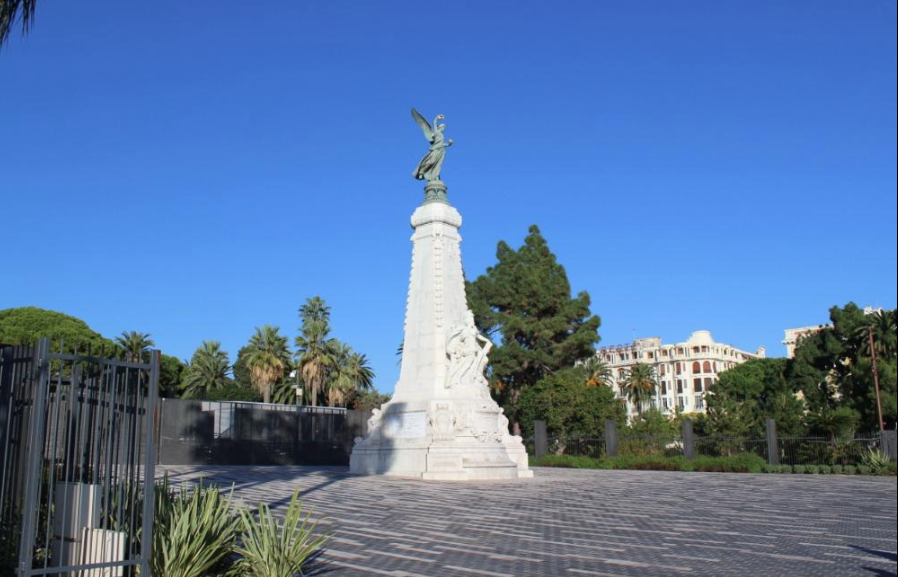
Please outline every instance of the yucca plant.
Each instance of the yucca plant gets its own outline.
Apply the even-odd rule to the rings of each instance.
[[[871,473],[875,475],[881,475],[888,466],[891,460],[887,454],[875,448],[871,448],[863,457],[863,465],[869,468]]]
[[[216,486],[203,486],[202,481],[191,489],[183,489],[175,495],[169,488],[166,480],[161,486],[157,486],[153,537],[152,574],[167,577],[205,577],[209,575],[218,575],[234,549],[239,519],[230,511],[233,491],[225,497]]]
[[[244,509],[240,510],[242,530],[241,542],[235,550],[241,557],[236,566],[237,574],[247,577],[292,577],[302,573],[303,566],[309,558],[325,544],[330,536],[315,534],[316,522],[311,522],[311,512],[304,515],[298,489],[292,497],[282,525],[272,515],[268,506],[260,502],[256,516]]]

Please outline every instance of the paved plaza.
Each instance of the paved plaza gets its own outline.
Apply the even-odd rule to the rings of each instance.
[[[162,466],[174,485],[200,477],[224,485],[235,484],[238,497],[251,504],[262,500],[282,512],[296,486],[333,537],[315,565],[313,574],[335,576],[390,575],[396,577],[549,576],[592,577],[721,576],[757,577],[808,576],[896,576],[896,479],[813,475],[766,475],[538,469],[534,480],[469,484],[351,476],[342,468],[266,467],[197,467]]]

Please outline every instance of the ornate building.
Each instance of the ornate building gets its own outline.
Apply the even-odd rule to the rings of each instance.
[[[794,358],[795,350],[798,340],[802,338],[819,332],[825,328],[832,326],[830,325],[817,325],[811,326],[797,328],[787,329],[784,330],[784,339],[782,342],[786,348],[786,354],[787,358]]]
[[[692,333],[686,342],[664,345],[658,337],[636,339],[632,344],[604,347],[597,351],[598,358],[605,362],[611,370],[611,384],[617,396],[627,402],[627,412],[630,417],[636,414],[636,407],[628,401],[624,385],[630,368],[638,362],[650,365],[654,368],[659,387],[652,404],[667,415],[673,415],[678,407],[681,413],[706,412],[705,395],[716,381],[719,373],[753,358],[765,358],[765,350],[762,346],[754,353],[743,351],[730,345],[714,342],[709,331],[701,330]]]

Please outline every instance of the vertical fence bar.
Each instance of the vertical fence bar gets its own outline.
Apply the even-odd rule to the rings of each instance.
[[[18,577],[30,577],[32,572],[33,552],[36,528],[35,524],[38,511],[37,502],[41,481],[43,465],[42,461],[46,418],[46,399],[49,380],[50,365],[48,357],[49,353],[49,340],[45,337],[39,340],[35,357],[35,369],[37,373],[37,383],[33,390],[32,407],[32,415],[28,446],[32,450],[28,452],[22,524],[19,553]]]
[[[12,380],[14,352],[14,347],[3,347],[0,351],[0,520],[5,516],[7,468],[8,446],[11,441],[11,429],[13,401],[12,388]]]
[[[898,435],[895,430],[887,430],[885,431],[881,431],[881,443],[883,452],[885,453],[894,461],[898,460],[898,438],[895,437]]]
[[[612,420],[608,419],[605,424],[606,453],[608,457],[617,457],[619,448],[616,423]]]
[[[547,426],[546,421],[536,420],[534,423],[534,455],[538,458],[547,453],[548,451]]]
[[[766,421],[766,435],[768,458],[768,463],[771,465],[780,465],[780,459],[776,429],[776,424],[774,419],[768,419]]]
[[[682,424],[682,436],[684,451],[684,457],[688,460],[694,460],[696,455],[695,437],[694,433],[693,422],[691,419],[683,419]]]
[[[152,534],[155,503],[155,448],[152,439],[154,431],[154,426],[158,388],[159,367],[161,354],[159,351],[151,351],[150,372],[147,394],[145,431],[147,442],[144,464],[144,502],[141,550],[141,575],[151,576],[150,561],[152,553]]]

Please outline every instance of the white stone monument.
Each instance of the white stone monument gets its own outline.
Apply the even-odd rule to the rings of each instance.
[[[484,373],[491,344],[475,327],[473,315],[467,306],[460,251],[461,215],[446,200],[446,187],[437,174],[425,187],[425,202],[412,215],[412,261],[405,321],[401,371],[392,399],[374,412],[369,421],[367,437],[357,438],[350,460],[350,471],[356,474],[383,474],[437,480],[471,480],[528,478],[534,475],[528,468],[528,457],[520,437],[511,435],[503,411],[491,397]]]

